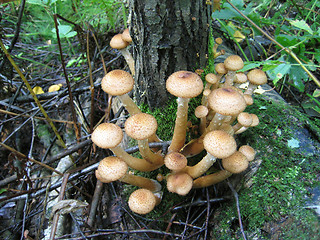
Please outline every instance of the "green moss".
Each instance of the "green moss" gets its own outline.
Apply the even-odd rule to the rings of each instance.
[[[300,148],[293,148],[288,144],[290,139],[297,138],[299,134],[297,131],[308,125],[307,127],[319,132],[319,121],[313,121],[296,109],[285,104],[269,101],[259,97],[252,106],[247,109],[249,112],[256,113],[260,119],[260,123],[257,127],[250,129],[239,136],[238,141],[244,144],[248,143],[258,151],[256,159],[262,160],[260,167],[256,174],[252,179],[252,185],[240,191],[239,198],[242,218],[245,230],[250,233],[261,238],[265,237],[269,239],[268,234],[277,234],[268,231],[272,224],[282,229],[278,239],[300,239],[314,239],[319,236],[320,228],[316,218],[313,212],[305,208],[305,202],[306,198],[309,194],[310,187],[319,184],[317,176],[320,172],[319,159],[317,163],[314,159],[318,156],[319,150],[314,146],[313,151],[307,153]],[[218,239],[231,239],[239,233],[239,229],[231,230],[234,218],[238,221],[236,209],[234,203],[230,203],[222,206],[226,214],[217,216],[221,225],[214,230]],[[280,224],[284,221],[288,221],[288,224]],[[315,228],[308,228],[311,224]]]

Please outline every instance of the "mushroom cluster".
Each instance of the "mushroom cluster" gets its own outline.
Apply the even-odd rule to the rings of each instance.
[[[245,112],[247,106],[253,104],[252,94],[256,86],[267,83],[267,78],[264,72],[258,69],[251,70],[247,73],[240,72],[244,65],[242,59],[236,55],[231,55],[222,63],[216,65],[215,73],[210,73],[205,76],[203,81],[198,74],[188,71],[178,71],[171,74],[166,81],[166,87],[168,92],[177,98],[178,105],[174,129],[170,145],[165,152],[148,146],[152,142],[161,141],[156,134],[158,123],[152,115],[142,112],[127,93],[132,90],[134,83],[133,75],[121,70],[112,70],[104,76],[101,83],[102,90],[111,95],[119,98],[129,113],[123,129],[113,123],[103,123],[97,126],[91,136],[93,142],[100,148],[110,149],[115,155],[102,159],[96,172],[96,176],[101,182],[106,183],[118,180],[141,188],[130,195],[128,204],[131,210],[139,214],[145,214],[151,211],[161,200],[162,192],[160,183],[156,180],[134,175],[128,172],[129,167],[136,170],[145,172],[154,171],[162,167],[166,167],[169,173],[164,177],[168,191],[181,195],[186,195],[194,188],[203,188],[221,182],[233,174],[237,174],[246,170],[255,157],[255,150],[248,145],[238,146],[234,136],[258,125],[259,119],[256,115]],[[195,110],[195,114],[200,120],[199,129],[199,137],[186,143],[186,137],[188,125],[188,102],[203,93],[201,104]],[[137,141],[141,158],[135,157],[128,153],[120,147],[124,132]],[[188,158],[196,156],[203,152],[207,153],[196,164],[190,165]],[[218,159],[221,163],[222,168],[214,173],[208,171]],[[248,82],[248,88],[244,91],[238,87],[241,83]]]

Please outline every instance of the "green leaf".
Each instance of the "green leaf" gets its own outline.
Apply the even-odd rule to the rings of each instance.
[[[296,65],[292,65],[289,74],[289,79],[291,80],[291,84],[301,92],[303,92],[305,88],[304,83],[304,81],[308,80],[308,76],[307,74],[300,66]]]
[[[241,72],[244,72],[258,67],[262,64],[259,62],[246,62],[245,61],[244,66],[241,70]]]
[[[273,83],[276,85],[279,80],[285,75],[288,73],[291,67],[291,64],[285,63],[281,63],[283,64],[280,64],[275,68],[271,70],[267,71],[267,73],[272,80],[273,78]]]
[[[296,36],[292,36],[283,34],[280,34],[276,36],[276,40],[281,44],[286,47],[289,47],[295,45],[299,42],[298,38]]]
[[[301,145],[298,143],[300,143],[297,139],[291,138],[292,139],[288,140],[287,145],[288,143],[288,147],[293,148],[297,148]]]
[[[290,22],[289,20],[290,24],[302,30],[305,30],[306,31],[312,35],[314,33],[313,31],[307,23],[303,20],[290,20]]]
[[[77,33],[74,31],[72,31],[72,27],[68,25],[59,25],[58,28],[60,38],[69,38],[75,36]],[[56,38],[56,28],[53,28],[52,31],[55,35]]]

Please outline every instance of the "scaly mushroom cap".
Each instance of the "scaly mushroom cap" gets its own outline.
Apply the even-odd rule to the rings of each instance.
[[[251,123],[250,127],[254,127],[258,125],[259,123],[259,119],[257,115],[255,114],[251,114],[252,118],[252,125]]]
[[[223,115],[233,115],[231,116],[237,115],[245,109],[247,105],[243,97],[238,91],[231,87],[227,87],[229,88],[219,88],[212,91],[208,97],[208,101],[209,107],[215,111],[216,112]]]
[[[132,42],[132,39],[130,35],[129,30],[127,27],[123,32],[122,35],[122,39],[127,42],[130,43]]]
[[[226,158],[222,159],[222,164],[224,169],[232,173],[239,173],[247,169],[249,163],[246,157],[240,152],[238,151]]]
[[[209,111],[207,107],[203,105],[198,105],[200,106],[196,107],[195,111],[195,115],[197,118],[201,118],[206,117]]]
[[[92,142],[96,144],[98,147],[103,148],[112,148],[117,146],[121,142],[123,137],[123,133],[120,127],[114,124],[110,123],[102,123],[94,130],[91,136]]]
[[[186,98],[192,98],[197,96],[202,93],[203,87],[203,83],[200,77],[195,73],[187,71],[179,71],[170,75],[166,82],[166,87],[168,91],[168,92],[177,97]]]
[[[215,70],[217,73],[222,75],[227,73],[227,70],[224,64],[225,63],[219,63],[215,66]]]
[[[222,130],[215,130],[206,134],[203,141],[204,149],[205,147],[206,151],[212,155],[217,158],[224,158],[228,157],[233,154],[236,150],[237,147],[236,142],[233,136]]]
[[[253,119],[252,118],[252,114],[245,112],[241,112],[237,117],[238,122],[243,126],[248,127],[252,124]]]
[[[235,78],[234,83],[242,84],[243,83],[247,82],[248,78],[247,78],[246,74],[245,74],[241,72],[237,73],[236,74],[236,80]]]
[[[156,198],[153,193],[149,190],[145,189],[138,189],[131,194],[128,201],[129,208],[134,212],[138,214],[146,214],[152,211],[156,205]]]
[[[174,171],[178,171],[186,167],[187,165],[187,158],[182,154],[178,152],[172,152],[168,154],[167,154],[164,159],[164,162],[167,168]]]
[[[242,145],[239,149],[238,151],[242,153],[242,154],[246,156],[246,157],[249,162],[254,160],[256,153],[255,151],[251,146],[247,145]]]
[[[267,82],[267,77],[265,73],[265,72],[259,69],[253,69],[247,73],[247,77],[250,83],[254,85],[259,85],[266,84]]]
[[[118,180],[124,176],[127,172],[128,168],[128,165],[120,158],[112,156],[108,157],[107,157],[100,161],[99,165],[96,171],[96,175],[97,179],[104,183],[107,183]]]
[[[122,38],[122,34],[118,33],[120,34],[117,34],[112,38],[110,42],[110,46],[115,49],[118,49],[119,50],[124,48],[128,46],[129,43],[128,42],[123,40]]]
[[[209,83],[214,84],[218,82],[218,78],[217,75],[213,74],[214,73],[210,73],[205,76],[205,80]]]
[[[156,132],[157,128],[157,122],[155,118],[151,115],[146,113],[138,113],[128,118],[125,123],[125,130],[128,135],[132,138],[137,140],[141,140],[146,139],[153,135]]]
[[[167,177],[167,187],[168,191],[176,193],[180,195],[185,195],[189,193],[192,188],[193,184],[193,179],[186,173],[175,173],[177,174],[172,174]]]
[[[240,56],[236,55],[232,55],[228,57],[227,57],[224,62],[224,64],[225,68],[231,71],[237,71],[243,68],[244,64],[243,61]]]
[[[132,76],[128,72],[121,70],[113,70],[106,74],[103,78],[101,83],[101,87],[103,91],[109,94],[114,96],[123,95],[129,92],[133,89],[134,84],[134,80]]]

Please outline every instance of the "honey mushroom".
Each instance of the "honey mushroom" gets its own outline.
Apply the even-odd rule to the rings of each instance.
[[[127,31],[126,29],[124,34],[119,33],[114,36],[113,37],[110,42],[110,46],[115,49],[119,50],[127,63],[131,72],[134,77],[135,74],[135,65],[134,60],[132,56],[127,47],[131,42],[130,41],[130,38],[132,42],[128,29]],[[125,39],[129,40],[129,41],[125,41],[124,39]]]
[[[250,70],[247,74],[247,77],[249,81],[249,83],[248,87],[244,93],[245,94],[252,95],[254,90],[260,85],[266,84],[267,82],[267,78],[266,73],[259,69],[252,69],[254,70]]]
[[[129,197],[128,204],[130,209],[134,212],[138,214],[146,214],[152,211],[154,208],[160,201],[155,194],[151,191],[147,189],[142,189],[135,190]]]
[[[132,138],[137,140],[141,156],[147,161],[151,163],[159,166],[163,164],[163,157],[161,154],[152,152],[148,144],[148,138],[155,134],[158,126],[156,119],[152,115],[145,113],[139,113],[134,115],[133,115],[128,118],[125,123],[125,130],[128,135]]]
[[[181,195],[185,195],[189,193],[192,188],[193,184],[193,180],[191,176],[190,177],[187,173],[179,172],[177,173],[173,173],[168,175],[166,181],[167,179],[167,188],[169,192],[177,193],[177,194]]]
[[[244,64],[243,61],[240,56],[236,55],[231,55],[225,59],[224,64],[225,67],[228,71],[225,77],[225,82],[222,86],[227,87],[232,86],[234,81],[236,77],[236,71],[237,71],[243,68]]]
[[[136,186],[147,189],[153,192],[157,192],[161,190],[161,185],[155,180],[127,173],[128,171],[128,166],[124,160],[118,157],[113,156],[109,156],[101,160],[97,169],[95,173],[98,180],[104,183],[108,183],[119,180],[120,181],[131,185]]]
[[[174,131],[171,143],[168,150],[170,152],[179,152],[185,143],[187,126],[188,114],[188,105],[190,98],[195,97],[202,93],[203,87],[203,83],[200,77],[195,73],[187,71],[179,71],[170,75],[166,82],[166,87],[169,93],[177,97],[177,101],[178,105],[176,116]]]
[[[118,157],[122,159],[132,168],[141,171],[149,172],[154,170],[160,167],[162,165],[156,165],[149,162],[144,159],[135,158],[129,154],[123,149],[119,145],[121,142],[123,137],[123,133],[120,127],[115,124],[111,123],[103,123],[99,125],[93,132],[91,136],[92,141],[100,148],[109,149]]]
[[[196,178],[204,174],[215,162],[217,158],[225,158],[231,156],[235,152],[237,147],[235,139],[231,135],[226,132],[222,130],[215,130],[206,134],[204,138],[203,143],[204,147],[207,152],[206,156],[194,166],[187,166],[183,171],[189,174],[192,178]]]

